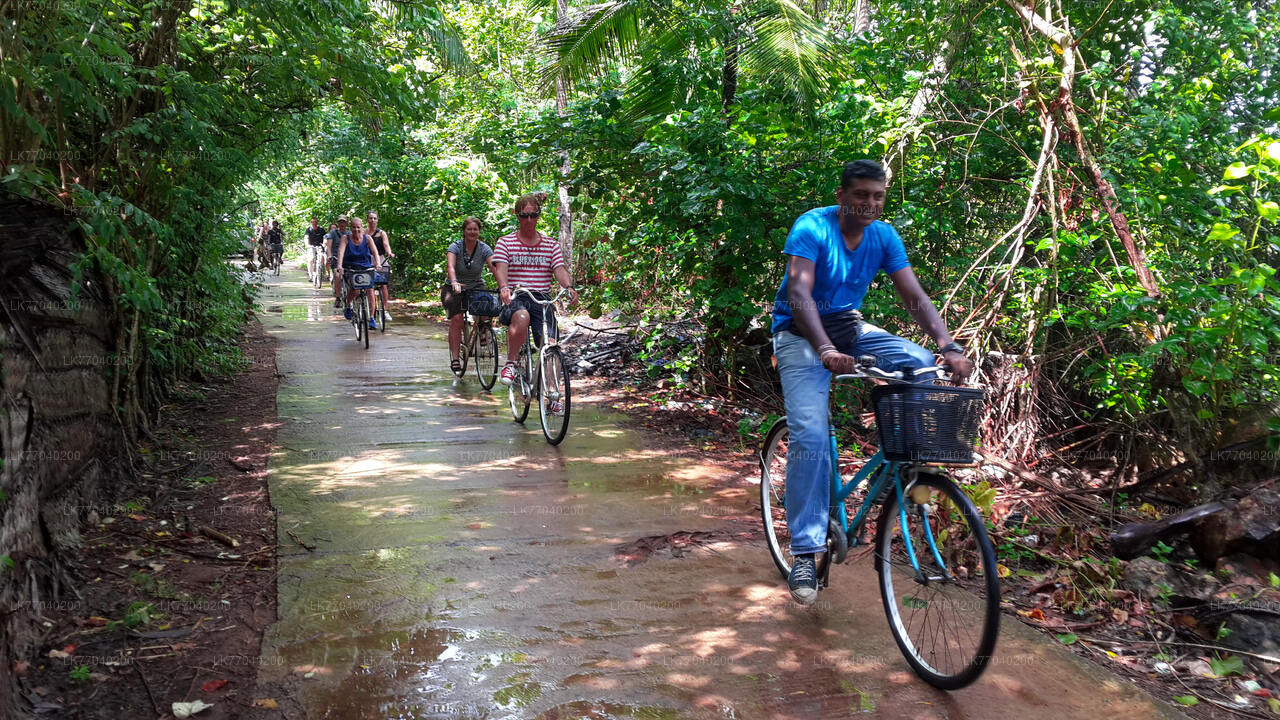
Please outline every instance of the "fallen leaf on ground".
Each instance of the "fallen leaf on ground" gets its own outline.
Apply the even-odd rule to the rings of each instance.
[[[47,656],[52,659],[62,659],[64,660],[69,658],[71,654],[58,650],[54,649],[49,651]]]
[[[1186,663],[1185,668],[1190,674],[1203,677],[1217,677],[1209,663],[1203,660],[1196,659]]]
[[[179,642],[171,645],[170,649],[176,652],[180,652],[195,649],[196,645],[193,643],[187,642]]]
[[[276,700],[271,698],[259,698],[254,700],[253,707],[265,709],[278,709],[278,704]]]
[[[209,680],[202,684],[202,692],[213,692],[220,689],[226,685],[227,685],[228,681],[224,679]]]
[[[213,707],[213,704],[207,704],[200,700],[190,702],[176,702],[172,703],[172,712],[175,717],[181,719],[187,718],[209,708]]]

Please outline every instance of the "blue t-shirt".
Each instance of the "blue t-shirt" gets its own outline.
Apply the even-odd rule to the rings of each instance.
[[[848,250],[838,223],[838,205],[812,209],[800,216],[790,230],[783,253],[808,259],[815,263],[815,280],[812,294],[820,315],[824,316],[859,308],[872,281],[881,269],[888,275],[909,266],[903,242],[893,227],[881,221],[875,221],[865,229],[862,241],[855,251]],[[785,275],[775,299],[772,333],[790,329],[793,317],[788,300],[788,281]]]

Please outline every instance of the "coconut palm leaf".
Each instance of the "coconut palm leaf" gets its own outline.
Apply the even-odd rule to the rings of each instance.
[[[750,41],[741,42],[740,62],[745,73],[788,90],[801,99],[810,99],[820,96],[829,90],[829,80],[839,63],[838,46],[828,31],[803,9],[790,0],[761,0],[752,3],[748,23]]]

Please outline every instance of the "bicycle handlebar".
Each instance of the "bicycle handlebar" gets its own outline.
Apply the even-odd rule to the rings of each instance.
[[[837,381],[846,381],[866,379],[877,379],[895,382],[909,382],[902,371],[885,371],[875,365],[875,359],[870,356],[857,358],[854,373],[835,375],[833,379]],[[932,365],[913,370],[914,379],[932,373],[942,379],[950,379],[943,366]]]
[[[545,301],[539,300],[533,295],[533,291],[520,286],[512,286],[511,291],[513,298],[518,294],[522,293],[529,296],[532,301],[544,306],[553,304],[559,300],[570,289],[562,287],[556,295]]]

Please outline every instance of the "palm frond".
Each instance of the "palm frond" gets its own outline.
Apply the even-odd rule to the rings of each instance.
[[[465,49],[460,31],[450,23],[441,7],[433,0],[370,0],[369,6],[379,17],[384,18],[396,29],[425,38],[439,56],[444,66],[457,71],[470,72],[475,68]]]
[[[557,25],[544,39],[542,82],[545,86],[553,86],[558,77],[564,77],[571,86],[590,76],[601,72],[611,64],[629,55],[639,46],[646,17],[654,8],[653,0],[612,0],[572,11],[569,15],[558,20]]]
[[[742,42],[740,60],[744,69],[761,81],[776,83],[803,99],[814,99],[829,90],[831,78],[835,73],[840,61],[837,43],[827,29],[791,0],[766,0],[752,4],[752,12],[748,17],[751,42]]]
[[[623,95],[631,100],[620,115],[624,121],[636,121],[644,118],[667,115],[676,107],[682,89],[687,91],[689,84],[684,72],[686,60],[690,53],[689,38],[683,26],[673,26],[664,31],[647,46],[637,71],[627,83]]]

